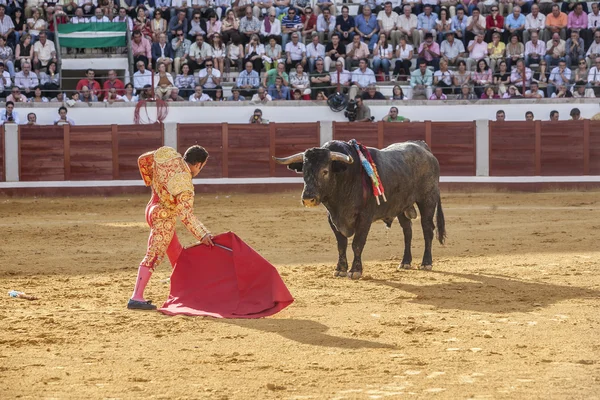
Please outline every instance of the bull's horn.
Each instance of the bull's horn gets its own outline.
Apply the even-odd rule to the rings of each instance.
[[[354,161],[352,157],[348,155],[342,153],[336,152],[331,152],[331,157],[330,157],[332,161],[339,161],[348,164],[353,164]]]
[[[284,165],[288,165],[293,163],[302,162],[303,160],[304,152],[302,152],[288,157],[282,158],[273,157],[276,163]]]

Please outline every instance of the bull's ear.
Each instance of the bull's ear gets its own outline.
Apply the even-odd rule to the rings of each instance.
[[[346,170],[348,165],[342,162],[337,161],[333,161],[332,164],[332,170],[334,173],[338,172],[342,172]]]
[[[297,173],[303,173],[303,162],[300,162],[296,163],[292,163],[287,166],[288,169],[296,172]]]

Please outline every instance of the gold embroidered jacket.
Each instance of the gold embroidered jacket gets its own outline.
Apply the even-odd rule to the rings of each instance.
[[[146,153],[139,157],[138,164],[140,172],[146,186],[151,186],[154,194],[158,197],[160,205],[170,213],[169,217],[180,216],[183,223],[197,239],[201,240],[209,232],[206,228],[195,216],[193,212],[194,192],[191,171],[181,155],[173,148],[165,146],[155,151]]]

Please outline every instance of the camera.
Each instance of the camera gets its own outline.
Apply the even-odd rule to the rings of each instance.
[[[351,122],[355,122],[357,115],[357,108],[358,108],[355,100],[350,100],[344,112],[345,117]]]
[[[260,118],[261,118],[260,116],[255,114],[256,115],[253,115],[252,119],[252,123],[260,123]]]

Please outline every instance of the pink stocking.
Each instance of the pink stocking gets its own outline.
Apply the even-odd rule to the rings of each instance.
[[[173,269],[175,266],[175,264],[181,253],[183,249],[183,248],[179,241],[176,233],[174,233],[173,237],[168,247],[166,252],[172,267]]]
[[[143,293],[148,283],[152,274],[151,269],[143,266],[140,266],[138,270],[138,274],[135,287],[133,292],[132,299],[138,301],[145,301]]]

